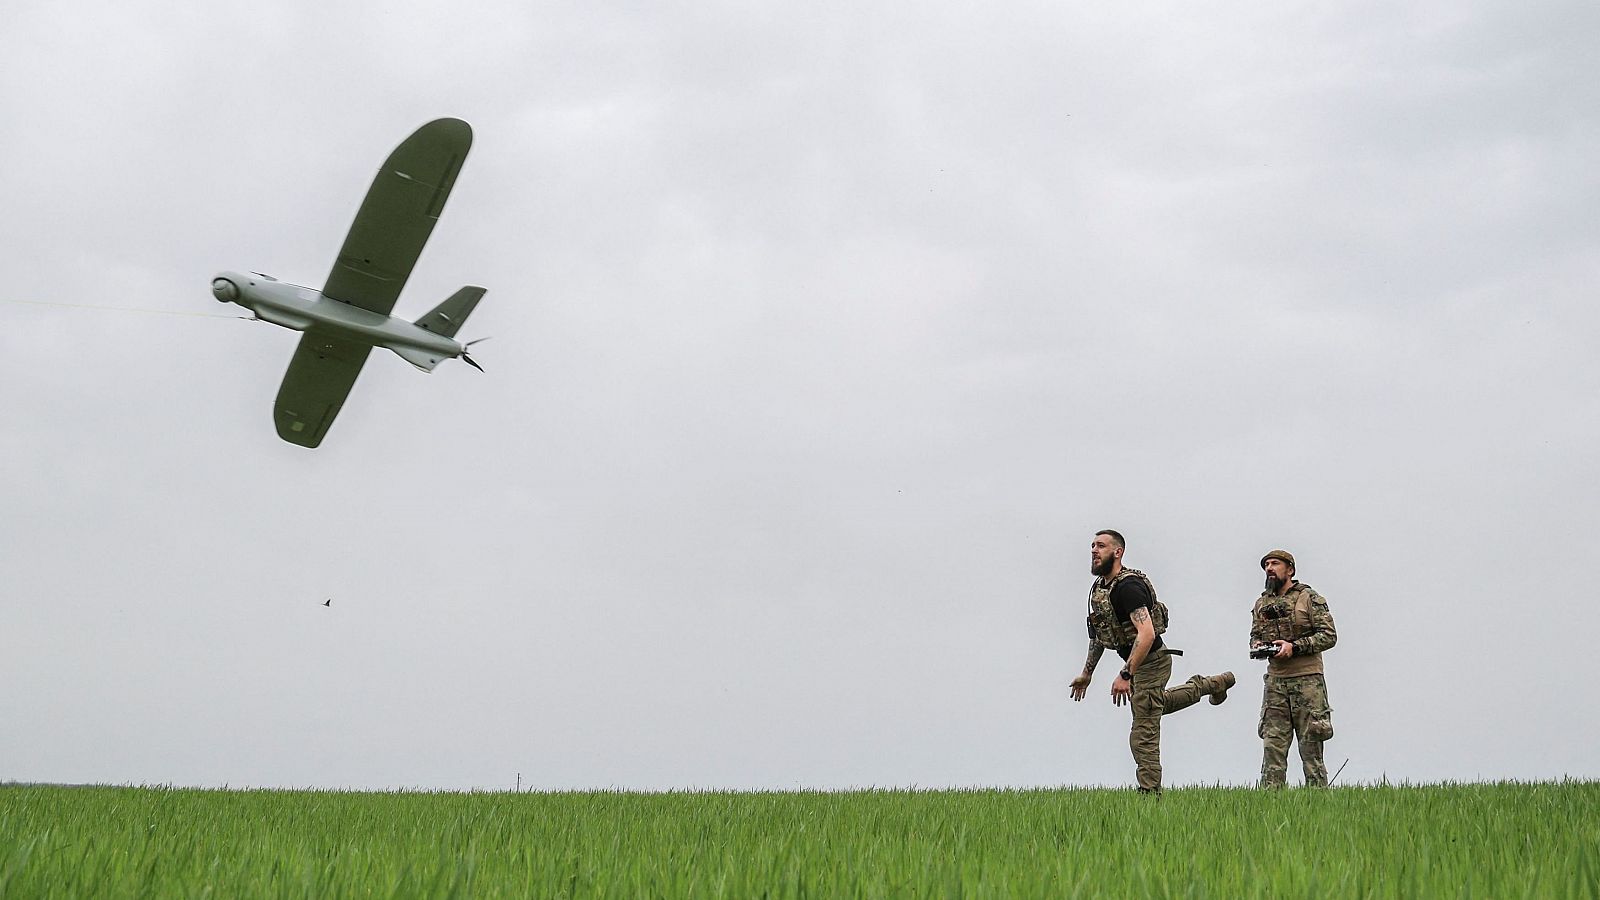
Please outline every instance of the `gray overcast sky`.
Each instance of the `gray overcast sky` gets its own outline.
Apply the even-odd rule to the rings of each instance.
[[[1232,667],[1242,684],[1225,707],[1200,706],[1165,722],[1168,784],[1254,781],[1260,665],[1244,655],[1263,551],[1292,548],[1304,579],[1330,598],[1342,640],[1327,660],[1344,780],[1600,777],[1591,639],[1600,624],[1586,581],[1599,526],[1600,368],[1594,290],[1600,271],[1600,87],[1592,62],[1600,11],[1593,3],[1026,4],[177,3],[8,1],[0,41],[0,275],[0,381],[0,780],[278,786],[480,788],[634,788],[1132,784],[1124,710],[1111,707],[1107,665],[1082,705],[1065,692],[1083,657],[1089,535],[1114,526],[1172,609],[1177,678]],[[476,146],[396,312],[414,318],[466,282],[490,288],[468,328],[487,376],[453,362],[426,376],[386,352],[374,354],[324,447],[311,452],[276,439],[270,408],[297,334],[243,321],[38,305],[70,303],[221,314],[206,285],[219,269],[251,269],[319,287],[379,162],[414,128],[441,115],[472,122]]]

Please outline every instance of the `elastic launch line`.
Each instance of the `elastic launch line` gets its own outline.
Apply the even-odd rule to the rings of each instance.
[[[0,302],[97,310],[106,310],[124,312],[191,316],[249,320],[253,317],[212,313],[120,307],[56,302],[0,298]]]

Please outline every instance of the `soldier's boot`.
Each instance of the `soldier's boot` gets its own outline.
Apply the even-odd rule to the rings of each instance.
[[[1218,705],[1226,701],[1228,690],[1236,684],[1236,678],[1232,672],[1228,671],[1216,676],[1193,676],[1189,681],[1194,682],[1203,694],[1208,694],[1209,702],[1213,705]]]
[[[1220,688],[1209,698],[1209,702],[1213,705],[1219,705],[1227,699],[1227,691],[1236,684],[1236,679],[1234,675],[1231,671],[1226,671],[1215,678],[1220,684]]]

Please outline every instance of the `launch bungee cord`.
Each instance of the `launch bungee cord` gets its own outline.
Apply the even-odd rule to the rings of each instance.
[[[257,317],[204,312],[140,308],[96,305],[47,301],[0,298],[4,302],[23,304],[95,310],[104,310],[125,312],[233,319],[240,319],[248,321],[255,321]]]

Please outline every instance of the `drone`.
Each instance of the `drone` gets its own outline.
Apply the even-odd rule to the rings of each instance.
[[[454,338],[485,293],[483,287],[465,286],[413,323],[390,314],[443,209],[473,140],[471,126],[459,119],[441,118],[421,126],[388,156],[371,185],[321,290],[289,284],[259,273],[220,272],[211,282],[211,294],[220,302],[237,304],[251,311],[254,318],[303,333],[276,397],[274,417],[278,435],[289,443],[313,449],[322,443],[374,347],[386,348],[419,369],[430,373],[442,360],[458,358],[483,372],[467,351],[475,341],[461,343]]]

